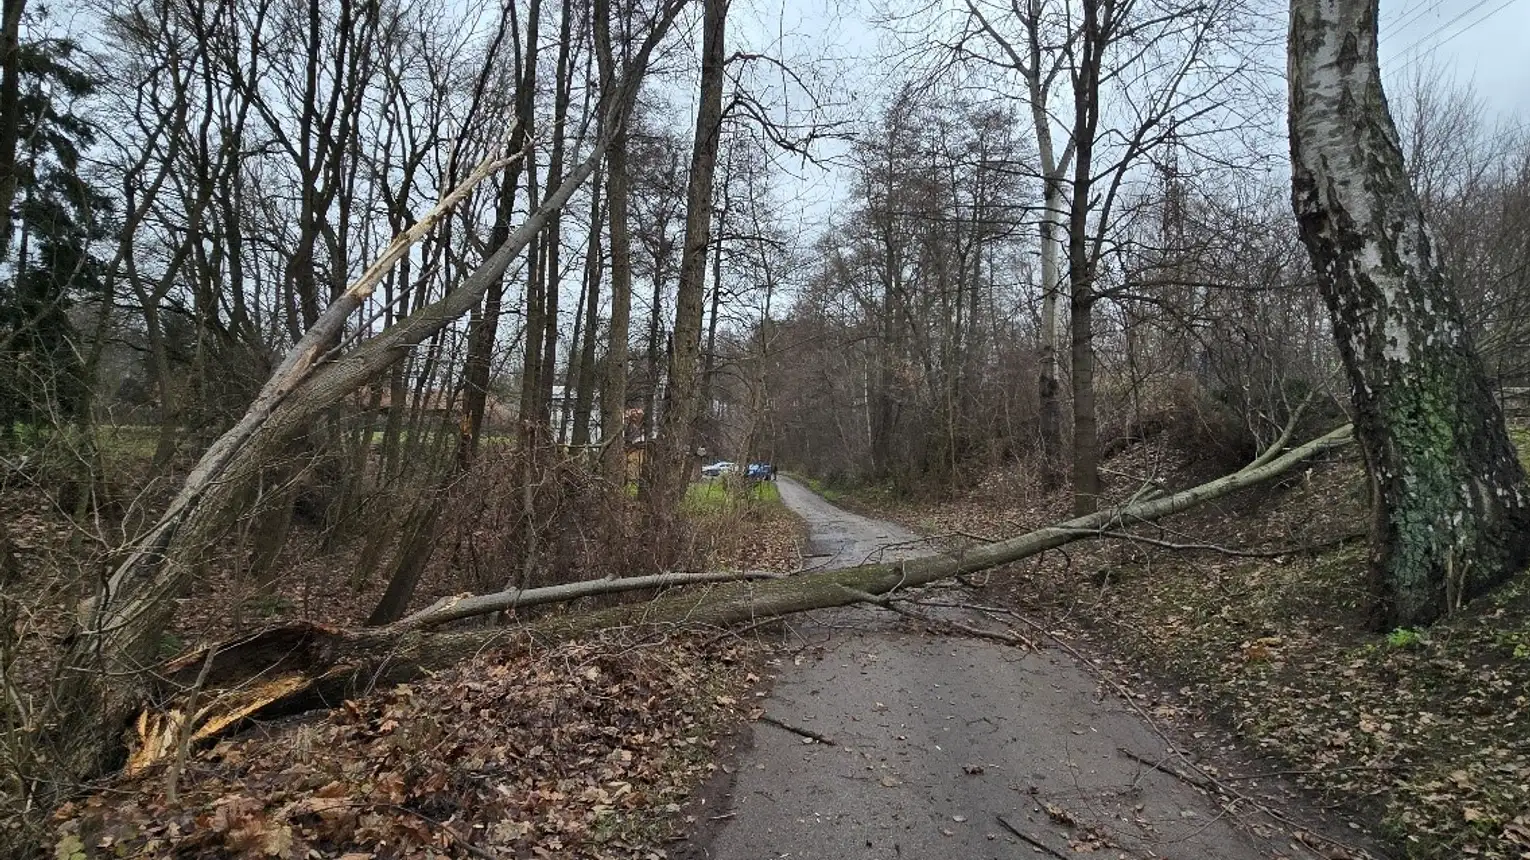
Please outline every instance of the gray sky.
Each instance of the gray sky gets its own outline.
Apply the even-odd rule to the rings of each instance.
[[[1530,0],[1381,0],[1381,63],[1389,89],[1395,91],[1402,78],[1421,69],[1452,77],[1458,85],[1470,85],[1501,120],[1530,118]]]
[[[1473,91],[1483,102],[1490,122],[1530,122],[1530,0],[1381,0],[1381,62],[1389,93],[1398,96],[1405,80],[1421,73]],[[890,36],[872,23],[887,8],[924,7],[924,0],[758,0],[734,5],[740,15],[733,34],[745,33],[755,47],[774,47],[789,56],[832,56],[844,60],[845,73],[833,92],[845,100],[842,113],[864,112],[868,118],[876,108],[875,95],[893,71],[884,62],[870,59],[885,50]],[[789,165],[800,177],[781,183],[794,212],[806,229],[834,209],[845,191],[839,171],[821,171],[809,166]],[[822,154],[843,154],[843,144],[821,147]],[[1274,55],[1270,65],[1281,68],[1284,59]],[[1284,0],[1270,0],[1277,10],[1285,6]]]

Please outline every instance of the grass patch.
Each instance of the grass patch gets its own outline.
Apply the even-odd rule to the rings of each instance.
[[[689,522],[692,545],[687,555],[695,569],[738,569],[790,571],[800,567],[800,551],[804,538],[802,521],[782,503],[777,486],[772,482],[746,482],[736,477],[699,481],[689,485],[680,513]]]
[[[157,427],[143,425],[102,425],[97,432],[98,443],[103,456],[127,460],[146,461],[151,460],[157,447],[160,431]]]
[[[845,490],[822,479],[808,476],[797,473],[789,473],[789,476],[803,484],[827,501],[837,503],[844,500],[846,496]]]
[[[833,504],[875,512],[887,508],[900,506],[908,500],[890,483],[851,481],[813,477],[793,472],[788,475],[808,487],[814,492]]]
[[[688,516],[726,514],[760,505],[781,505],[779,491],[774,483],[765,481],[745,482],[730,477],[697,481],[688,486],[682,505],[682,512]]]

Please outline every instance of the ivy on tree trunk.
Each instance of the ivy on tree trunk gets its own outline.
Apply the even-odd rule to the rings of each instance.
[[[1405,170],[1403,156],[1382,88],[1377,53],[1377,0],[1292,0],[1289,41],[1290,131],[1294,207],[1302,238],[1314,263],[1352,391],[1356,428],[1373,486],[1375,516],[1372,566],[1377,624],[1389,628],[1430,623],[1515,574],[1530,554],[1530,502],[1519,462],[1464,319],[1461,303],[1435,255],[1433,240]]]

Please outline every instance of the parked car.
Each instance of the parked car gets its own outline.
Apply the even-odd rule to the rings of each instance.
[[[702,476],[712,478],[719,477],[724,474],[736,473],[738,470],[738,465],[730,461],[720,461],[709,465],[703,466],[702,471]]]
[[[757,463],[750,463],[745,470],[746,477],[751,480],[762,481],[771,481],[775,479],[776,473],[776,467],[768,463]]]

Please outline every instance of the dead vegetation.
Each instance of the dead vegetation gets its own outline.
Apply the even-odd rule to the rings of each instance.
[[[710,752],[718,736],[737,724],[738,703],[761,678],[751,668],[748,649],[732,644],[721,648],[661,637],[635,640],[619,637],[546,648],[527,642],[508,643],[448,672],[348,702],[323,715],[258,728],[69,804],[55,814],[51,842],[58,857],[112,856],[122,858],[203,857],[516,857],[649,858],[662,856],[659,847],[683,825],[679,804],[713,768]]]
[[[38,843],[73,850],[76,838],[87,856],[247,856],[305,856],[308,847],[342,845],[345,827],[356,827],[349,845],[413,846],[386,857],[458,844],[448,852],[467,857],[479,831],[443,832],[427,810],[413,807],[419,784],[442,796],[470,789],[455,782],[445,788],[417,766],[440,749],[427,744],[403,762],[403,735],[366,729],[367,720],[419,725],[409,740],[473,734],[489,739],[504,719],[561,777],[585,768],[582,746],[534,740],[556,723],[514,722],[526,701],[559,700],[572,720],[585,708],[590,721],[605,719],[598,703],[610,698],[614,724],[649,721],[669,732],[626,745],[643,760],[629,766],[632,785],[648,779],[653,790],[622,789],[621,802],[570,799],[571,816],[585,815],[594,836],[571,823],[568,837],[547,821],[536,823],[517,844],[523,849],[579,845],[577,856],[645,856],[624,842],[654,841],[675,824],[666,807],[685,792],[703,764],[700,752],[733,718],[717,700],[685,697],[715,689],[720,697],[748,673],[738,653],[658,641],[602,640],[583,649],[506,648],[519,634],[490,627],[472,666],[434,675],[401,692],[357,693],[345,713],[287,723],[256,722],[254,729],[209,748],[224,716],[241,713],[213,688],[212,663],[195,660],[180,681],[207,691],[181,703],[181,709],[213,713],[212,722],[184,721],[175,710],[152,714],[137,734],[157,739],[159,763],[101,785],[98,793],[65,809],[42,835],[34,812],[10,804],[0,810],[0,844]],[[297,521],[274,565],[280,576],[265,586],[251,581],[240,566],[250,547],[233,539],[210,554],[199,585],[161,636],[161,658],[258,630],[318,631],[360,624],[388,584],[376,576],[357,576],[371,535],[335,536],[320,522]],[[23,715],[42,713],[57,645],[69,628],[72,607],[103,563],[64,510],[31,483],[15,480],[0,493],[17,580],[5,588],[8,636],[0,649]],[[420,580],[415,607],[487,582],[502,587],[527,569],[511,563],[529,555],[503,485],[514,458],[489,454],[446,499],[451,523]],[[601,555],[593,531],[609,528],[607,488],[568,462],[548,468],[543,483],[551,499],[537,506],[538,559],[530,583],[565,582],[623,570],[622,547]],[[728,504],[689,512],[694,542],[680,549],[684,569],[786,571],[798,566],[800,523],[775,501],[732,494]],[[551,665],[578,666],[612,660],[607,674],[627,673],[648,695],[623,704],[619,695],[586,679],[551,686]],[[290,647],[269,671],[229,692],[239,701],[273,697],[302,675],[283,662],[303,655]],[[520,611],[520,617],[579,617],[591,608],[652,597],[650,590]],[[503,798],[493,805],[469,792],[451,801],[492,823],[510,813]],[[305,817],[320,806],[354,811],[336,827]],[[378,756],[400,759],[393,771],[361,772]],[[664,672],[660,662],[684,668],[673,682],[649,683]],[[374,789],[388,772],[405,781],[385,795]],[[6,782],[0,795],[30,797],[31,788]],[[315,774],[332,776],[347,787],[343,798],[330,783],[312,784]],[[37,751],[4,749],[5,761],[28,761]],[[492,678],[503,708],[480,695]],[[532,759],[519,753],[503,767],[524,768]],[[466,710],[443,706],[458,699],[483,706]],[[25,730],[3,733],[7,741],[36,736]],[[683,749],[666,746],[683,731]],[[638,556],[643,546],[635,540],[626,552]],[[666,711],[651,721],[644,709]]]

